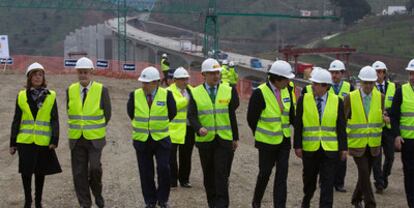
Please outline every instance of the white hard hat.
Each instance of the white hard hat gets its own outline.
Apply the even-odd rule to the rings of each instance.
[[[28,76],[31,71],[40,70],[44,72],[45,71],[43,66],[40,64],[36,62],[28,66],[26,73],[26,76]]]
[[[292,72],[292,68],[290,64],[287,62],[282,60],[278,60],[273,63],[269,71],[270,74],[272,74],[284,77],[290,79],[294,78],[295,76]]]
[[[140,75],[140,78],[139,76],[138,81],[143,82],[150,82],[160,80],[160,75],[158,70],[154,67],[150,66],[150,67],[145,68]]]
[[[316,72],[317,71],[322,69],[324,68],[318,67],[312,67],[312,72],[311,70],[310,77],[312,77]]]
[[[315,83],[319,83],[332,84],[332,76],[330,72],[325,69],[320,68],[316,70],[315,71],[312,76],[309,80]]]
[[[165,58],[169,56],[165,53],[163,54],[162,55],[163,58]]]
[[[94,69],[94,65],[92,61],[89,58],[83,57],[76,61],[75,69]]]
[[[332,61],[328,70],[331,71],[339,71],[346,70],[345,66],[343,62],[339,60],[335,60],[333,61]]]
[[[377,61],[373,63],[372,66],[375,70],[387,70],[387,66],[385,65],[386,64],[380,61]]]
[[[414,71],[414,59],[412,59],[407,66],[406,70],[409,71]]]
[[[363,81],[368,81],[373,82],[377,81],[377,75],[376,71],[373,67],[369,66],[366,66],[362,68],[359,73],[358,78]]]
[[[229,64],[230,67],[234,67],[235,65],[236,64],[232,61],[230,61]]]
[[[221,67],[217,60],[210,58],[206,59],[202,64],[201,68],[201,72],[210,72],[221,71]]]
[[[181,67],[180,67],[176,69],[173,75],[174,78],[188,78],[190,77],[189,74],[185,68]]]
[[[222,63],[224,65],[228,65],[229,61],[228,63],[228,60],[223,60]]]

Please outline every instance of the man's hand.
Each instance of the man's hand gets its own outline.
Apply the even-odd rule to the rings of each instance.
[[[200,136],[206,136],[208,132],[208,131],[205,127],[201,127],[203,128],[200,128],[198,133],[199,133]]]
[[[390,117],[389,117],[387,112],[385,110],[383,114],[383,119],[386,124],[389,124],[390,122]]]
[[[49,147],[50,150],[53,150],[57,148],[58,147],[54,144],[50,144]]]
[[[11,147],[9,148],[9,152],[12,156],[13,155],[16,153],[17,147]]]
[[[347,158],[347,156],[348,152],[346,151],[341,151],[340,153],[340,157],[341,161],[345,161]]]
[[[396,150],[401,151],[402,142],[403,144],[404,142],[404,141],[402,137],[401,136],[397,136],[395,139],[394,144]]]
[[[235,151],[238,147],[238,141],[237,140],[233,140],[233,151]]]
[[[295,153],[298,158],[302,158],[303,157],[303,153],[302,149],[295,149]]]

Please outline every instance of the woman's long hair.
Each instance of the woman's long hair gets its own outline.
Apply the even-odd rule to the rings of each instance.
[[[26,86],[25,86],[27,90],[29,90],[33,87],[32,86],[31,80],[34,74],[33,72],[37,72],[35,71],[31,72],[30,72],[27,78]],[[47,87],[47,85],[45,77],[45,73],[43,71],[43,81],[40,87],[45,88]]]

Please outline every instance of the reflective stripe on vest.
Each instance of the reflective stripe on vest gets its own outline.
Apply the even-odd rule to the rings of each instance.
[[[340,87],[341,87],[339,91],[337,96],[341,98],[341,99],[345,99],[343,98],[345,97],[350,93],[351,87],[350,83],[346,81],[342,81],[342,83]],[[333,86],[331,86],[329,92],[335,94],[335,92],[333,88]]]
[[[22,112],[22,115],[20,125],[19,132],[17,136],[17,143],[26,144],[31,144],[33,143],[40,146],[47,146],[50,144],[51,136],[52,132],[50,123],[51,117],[51,112],[56,99],[56,92],[49,90],[50,94],[47,95],[42,105],[39,109],[37,113],[36,118],[34,118],[29,105],[28,104],[27,99],[28,101],[26,89],[19,92],[18,99],[18,105]]]
[[[209,142],[215,139],[215,135],[218,135],[221,139],[231,141],[233,137],[230,120],[228,109],[232,94],[232,88],[227,85],[223,84],[218,85],[217,94],[216,93],[215,103],[213,104],[208,93],[203,84],[202,84],[192,90],[193,98],[196,104],[198,113],[198,118],[201,125],[208,130],[207,136],[202,136],[196,135],[196,142]]]
[[[134,95],[134,118],[131,122],[133,129],[132,139],[137,141],[146,142],[150,134],[153,140],[158,141],[167,138],[169,135],[168,129],[169,123],[167,101],[167,90],[159,87],[156,93],[152,103],[151,108],[149,108],[145,93],[142,88],[135,90]]]
[[[384,125],[383,121],[381,101],[382,97],[380,92],[376,90],[372,91],[369,115],[367,117],[365,114],[363,103],[360,90],[355,90],[350,93],[351,117],[348,121],[347,125],[348,141],[348,148],[364,148],[368,145],[370,147],[377,147],[381,145],[381,140],[382,128]]]
[[[338,113],[339,97],[332,93],[328,93],[327,100],[320,125],[319,116],[314,96],[312,93],[305,93],[303,100],[303,105],[304,105],[302,118],[303,122],[303,138],[302,145],[304,151],[309,151],[311,152],[316,151],[322,146],[323,150],[328,151],[338,151],[338,143],[336,129],[336,122],[338,117]]]
[[[256,128],[255,135],[256,141],[268,144],[274,145],[279,144],[283,141],[283,137],[290,138],[289,115],[290,108],[291,104],[290,96],[289,92],[287,88],[281,90],[281,100],[283,104],[283,112],[280,108],[276,97],[271,88],[270,89],[265,82],[258,87],[261,91],[264,99],[266,108],[262,112]]]
[[[405,83],[407,84],[402,85],[402,100],[401,107],[400,128],[400,132],[401,136],[405,139],[414,139],[414,92],[412,87],[410,83]]]
[[[177,114],[174,118],[170,123],[169,126],[169,130],[171,141],[172,143],[177,144],[184,144],[185,142],[185,138],[187,131],[187,113],[188,103],[189,103],[186,97],[182,95],[179,89],[176,85],[175,83],[168,87],[168,89],[172,92],[174,99],[176,103],[177,110]],[[191,86],[188,86],[187,90],[190,89]]]
[[[81,92],[80,91],[81,88],[80,83],[75,83],[70,86],[68,90],[68,125],[69,123],[68,135],[69,139],[78,139],[82,136],[88,140],[92,140],[101,139],[105,137],[106,133],[106,123],[104,115],[103,109],[101,109],[101,98],[103,86],[101,83],[96,82],[92,82],[90,89],[88,90],[86,98],[84,104],[82,104]]]

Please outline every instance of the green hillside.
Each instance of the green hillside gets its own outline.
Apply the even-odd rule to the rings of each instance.
[[[402,58],[410,58],[414,57],[414,16],[388,16],[386,17],[373,17],[367,18],[359,24],[356,25],[350,28],[340,35],[322,43],[322,46],[331,46],[335,47],[341,45],[348,45],[351,47],[356,47],[359,52],[377,55],[381,55],[394,56]]]

